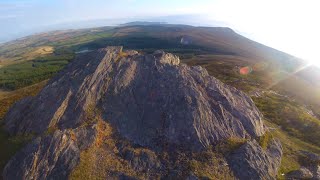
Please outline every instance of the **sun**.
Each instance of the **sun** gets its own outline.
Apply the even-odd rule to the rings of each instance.
[[[309,64],[317,67],[320,68],[320,59],[310,59],[306,61],[310,63]]]
[[[315,66],[319,68],[320,68],[320,58],[314,57],[310,57],[308,58],[304,58],[305,61],[310,65]]]

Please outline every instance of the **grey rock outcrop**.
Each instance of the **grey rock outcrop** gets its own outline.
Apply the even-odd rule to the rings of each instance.
[[[110,123],[122,137],[137,145],[147,147],[156,151],[161,150],[162,143],[164,143],[187,150],[200,151],[230,138],[243,138],[248,139],[248,143],[235,153],[240,157],[232,157],[231,161],[246,168],[258,178],[268,177],[274,177],[281,158],[281,145],[275,142],[265,153],[254,140],[266,133],[261,114],[248,96],[235,88],[227,86],[212,76],[201,66],[191,67],[181,64],[177,56],[160,51],[146,55],[142,55],[135,51],[122,51],[122,47],[109,47],[100,50],[80,55],[53,79],[49,81],[47,86],[35,97],[29,97],[15,104],[5,116],[5,128],[11,135],[33,133],[42,134],[48,130],[54,128],[58,129],[53,135],[45,137],[39,137],[21,151],[8,163],[4,172],[5,179],[19,178],[32,179],[50,178],[52,176],[64,178],[75,166],[79,162],[80,152],[87,148],[95,139],[95,129],[83,129],[83,124],[94,124],[94,111],[99,111],[104,121]],[[138,171],[143,168],[158,169],[161,165],[155,156],[140,154],[137,160],[129,159]],[[240,176],[246,177],[246,174],[240,174]],[[257,170],[262,166],[262,170]]]
[[[96,133],[94,128],[83,129],[85,128],[79,128],[75,130],[66,130],[62,131],[58,130],[54,132],[54,134],[42,137],[38,137],[25,147],[10,160],[6,166],[3,173],[3,178],[6,179],[67,179],[69,174],[74,167],[79,163],[80,155],[80,151],[89,146]]]
[[[316,166],[315,165],[313,170],[312,168],[311,170],[313,174],[313,178],[316,180],[320,180],[320,165]]]
[[[306,151],[300,151],[300,152],[304,157],[305,155],[305,160],[307,160],[309,164],[320,165],[320,155],[310,152]]]
[[[310,170],[304,167],[301,167],[299,170],[293,171],[289,173],[286,175],[286,179],[291,180],[309,179],[312,179],[313,178],[313,174],[310,171]]]
[[[311,152],[305,151],[300,151],[301,155],[302,155],[301,160],[305,167],[303,168],[306,169],[311,173],[312,177],[313,178],[308,178],[311,179],[316,180],[320,180],[320,156],[317,154]],[[303,174],[302,173],[301,169],[292,172],[287,175],[288,177],[292,177],[292,175],[301,174]]]
[[[252,101],[248,96],[234,88],[227,86],[208,74],[204,68],[199,67],[189,67],[183,64],[179,64],[179,57],[158,50],[153,54],[143,56],[130,53],[130,57],[121,57],[122,47],[112,47],[89,53],[76,59],[44,88],[36,98],[29,98],[19,102],[10,110],[5,119],[7,129],[11,134],[35,132],[40,133],[53,126],[57,126],[61,129],[74,128],[85,121],[87,110],[93,107],[100,106],[102,110],[104,117],[117,127],[122,135],[138,144],[146,146],[153,146],[154,140],[160,138],[165,138],[169,143],[177,144],[199,150],[231,137],[248,138],[255,138],[264,134],[265,130],[260,113]]]
[[[235,174],[239,179],[247,180],[266,179],[275,179],[281,162],[282,152],[282,147],[280,142],[274,140],[270,143],[269,147],[265,150],[260,147],[258,143],[254,140],[255,141],[250,141],[246,143],[241,147],[230,155],[228,162],[230,164],[231,168]]]
[[[109,69],[118,58],[121,48],[108,48],[89,53],[80,55],[61,72],[56,77],[49,81],[47,86],[34,98],[27,98],[17,103],[10,109],[5,118],[5,128],[12,134],[33,133],[31,132],[40,133],[45,131],[50,127],[58,126],[62,129],[76,127],[87,119],[86,114],[87,110],[95,107],[96,103],[102,95],[102,87],[107,85],[108,82],[105,76]]]

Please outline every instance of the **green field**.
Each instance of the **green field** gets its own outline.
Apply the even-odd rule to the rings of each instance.
[[[57,43],[50,43],[50,46],[56,47],[53,54],[41,57],[36,57],[32,60],[20,61],[17,63],[4,66],[0,69],[0,89],[9,90],[15,90],[21,88],[43,81],[52,77],[74,58],[76,52],[85,49],[90,50],[94,50],[108,46],[123,46],[127,49],[135,49],[146,53],[153,52],[158,49],[163,49],[169,52],[185,55],[193,56],[197,54],[208,53],[204,48],[193,46],[184,46],[174,41],[165,40],[149,37],[122,37],[116,38],[110,37],[106,38],[102,35],[101,39],[95,40],[98,36],[87,36],[83,37],[73,38],[65,42]],[[74,43],[79,41],[85,43]],[[89,42],[88,42],[90,38],[94,38]]]
[[[0,68],[0,89],[9,90],[14,90],[28,86],[42,81],[50,78],[56,73],[62,69],[65,65],[73,59],[73,54],[67,54],[63,55],[51,55],[47,57],[39,58],[32,60],[6,66]]]

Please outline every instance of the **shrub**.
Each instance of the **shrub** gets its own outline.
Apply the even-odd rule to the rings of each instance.
[[[258,138],[258,141],[260,145],[263,149],[267,149],[268,146],[270,142],[273,138],[273,136],[271,132],[267,131],[264,135]]]
[[[227,163],[222,154],[215,152],[211,150],[207,150],[202,152],[197,153],[193,153],[189,161],[189,164],[191,172],[201,179],[227,179],[225,180],[231,179],[235,179],[233,174],[231,170],[229,168]]]
[[[218,144],[215,148],[216,151],[221,153],[225,155],[226,155],[234,151],[235,150],[239,149],[242,145],[246,143],[247,140],[243,138],[234,137],[230,137],[230,138]]]

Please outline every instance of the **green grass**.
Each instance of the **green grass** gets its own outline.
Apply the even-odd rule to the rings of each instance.
[[[70,39],[54,42],[47,44],[55,47],[69,47],[77,45],[82,44],[88,43],[99,39],[107,38],[112,36],[112,32],[100,32],[98,33],[92,33],[84,34],[79,36],[68,38]]]
[[[320,121],[314,117],[306,113],[305,109],[299,105],[299,103],[288,99],[288,98],[279,96],[272,94],[266,94],[259,98],[253,98],[257,106],[264,115],[266,119],[265,124],[273,129],[269,133],[264,135],[264,137],[260,138],[260,143],[264,148],[266,143],[270,137],[274,137],[280,140],[282,144],[283,148],[283,155],[278,176],[280,180],[285,178],[280,174],[285,174],[291,171],[299,169],[302,164],[301,160],[302,156],[301,155],[300,150],[304,150],[320,154],[320,147],[318,139],[320,138],[319,134],[320,128]]]
[[[132,36],[116,37],[110,37],[94,40],[87,43],[80,43],[71,47],[75,51],[83,49],[89,49],[93,50],[110,46],[123,46],[127,49],[133,49],[141,51],[148,53],[154,52],[156,50],[160,49],[164,50],[168,52],[177,53],[195,53],[200,54],[204,52],[208,52],[208,49],[199,46],[191,45],[184,45],[180,44],[178,39],[174,40],[169,40],[151,37],[143,35],[130,35]]]
[[[271,94],[266,94],[260,98],[253,98],[257,106],[261,111],[263,113],[264,117],[281,127],[285,131],[292,136],[315,145],[320,146],[320,120],[310,115],[296,102],[292,101],[287,98]]]
[[[220,154],[213,151],[208,150],[203,152],[197,153],[193,153],[190,159],[189,160],[189,167],[191,171],[194,174],[201,179],[219,179],[230,180],[235,179],[235,178],[232,172],[228,167],[223,165],[224,164],[226,163],[223,156]]]
[[[13,90],[31,85],[52,77],[74,58],[74,53],[85,49],[94,50],[108,46],[123,46],[127,49],[134,49],[148,53],[153,52],[158,49],[162,49],[177,54],[200,54],[208,51],[207,49],[198,46],[190,45],[186,46],[179,43],[178,39],[174,40],[168,40],[145,36],[146,35],[141,35],[121,37],[111,37],[113,32],[108,30],[107,32],[91,33],[73,37],[62,40],[46,43],[38,43],[38,45],[42,45],[51,46],[55,49],[53,54],[35,58],[30,60],[24,60],[23,55],[39,47],[37,46],[33,46],[20,48],[23,53],[17,53],[16,56],[10,55],[14,59],[18,59],[16,62],[10,65],[6,65],[0,68],[0,89]]]
[[[285,174],[291,171],[299,169],[301,165],[301,155],[299,152],[300,150],[304,150],[316,153],[320,153],[320,147],[311,144],[307,142],[301,140],[290,135],[285,131],[279,128],[279,126],[269,121],[264,121],[265,124],[269,127],[270,127],[274,129],[269,132],[273,135],[272,136],[280,140],[283,148],[283,154],[281,162],[281,165],[278,174],[278,178],[281,179],[285,179],[283,178],[285,177],[280,174]]]
[[[272,133],[268,131],[263,135],[264,136],[259,137],[258,141],[260,146],[264,149],[267,149],[268,146],[273,138],[274,138]]]
[[[66,55],[55,55],[46,57],[38,58],[33,60],[20,63],[6,66],[0,68],[0,89],[13,90],[28,86],[40,82],[53,76],[65,66],[69,61],[73,59],[73,54],[68,54]]]
[[[265,71],[259,72],[254,71],[246,75],[241,75],[238,68],[251,65],[247,62],[244,62],[233,59],[231,59],[227,56],[221,56],[207,55],[203,57],[194,55],[195,56],[187,56],[181,61],[191,66],[195,66],[199,65],[207,69],[208,73],[213,76],[225,83],[245,92],[255,91],[257,88],[261,88],[267,86],[269,78]]]
[[[245,139],[234,137],[232,137],[230,138],[225,141],[220,143],[214,148],[216,152],[218,152],[222,154],[227,155],[230,153],[231,153],[235,150],[239,148],[248,141]]]
[[[1,173],[6,164],[13,155],[19,150],[28,142],[33,138],[33,135],[24,135],[11,137],[4,131],[2,127],[0,127],[0,147],[1,151],[0,156],[0,171]]]

